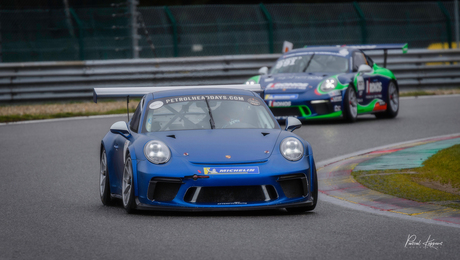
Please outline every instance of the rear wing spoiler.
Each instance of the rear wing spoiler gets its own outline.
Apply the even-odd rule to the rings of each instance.
[[[404,55],[408,50],[408,44],[406,43],[399,43],[397,44],[372,44],[352,45],[339,45],[319,46],[304,46],[304,48],[311,47],[345,47],[359,49],[364,51],[367,50],[383,50],[384,52],[384,62],[383,67],[386,67],[387,60],[388,50],[394,50],[401,49]]]
[[[308,46],[304,46],[304,48],[317,47],[345,47],[358,49],[363,50],[387,50],[400,49],[405,53],[407,52],[408,48],[408,44],[406,43],[400,43],[396,44],[371,44],[351,45],[326,45]]]
[[[149,93],[153,93],[161,91],[169,90],[182,89],[210,89],[214,88],[227,89],[238,89],[247,90],[255,92],[263,92],[259,84],[254,84],[250,85],[247,84],[243,85],[216,85],[194,86],[177,86],[155,87],[130,87],[108,88],[94,88],[93,93],[93,99],[94,103],[97,103],[97,100],[103,98],[121,98],[138,97],[142,97]]]

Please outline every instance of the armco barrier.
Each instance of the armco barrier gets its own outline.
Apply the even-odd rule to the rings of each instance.
[[[0,102],[91,98],[93,87],[128,87],[221,84],[234,84],[243,83],[250,77],[257,74],[260,67],[266,66],[270,67],[281,54],[263,54],[261,55],[246,55],[153,59],[55,62],[7,63],[0,64]],[[417,88],[460,87],[460,49],[440,50],[413,49],[404,54],[400,51],[388,51],[387,67],[394,72],[402,89]],[[377,64],[383,65],[383,51],[367,51]]]

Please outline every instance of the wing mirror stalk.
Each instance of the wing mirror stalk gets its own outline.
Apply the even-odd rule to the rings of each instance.
[[[110,131],[115,134],[119,134],[126,138],[127,140],[131,135],[129,129],[126,122],[122,121],[119,121],[115,123],[110,127]]]
[[[286,120],[286,125],[285,130],[287,131],[291,130],[292,133],[295,129],[296,129],[300,128],[302,125],[301,121],[299,119],[292,117],[288,117]]]

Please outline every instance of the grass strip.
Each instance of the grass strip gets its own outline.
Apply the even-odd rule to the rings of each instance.
[[[456,145],[449,148],[443,149],[425,161],[422,167],[412,169],[394,170],[388,170],[358,171],[352,172],[352,176],[360,183],[370,189],[401,198],[422,202],[460,201],[460,145]],[[445,203],[444,206],[455,208],[460,208],[460,203]],[[428,183],[442,184],[436,186],[442,188],[436,189],[425,186]]]

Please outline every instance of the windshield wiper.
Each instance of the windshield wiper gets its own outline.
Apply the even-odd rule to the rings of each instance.
[[[315,55],[315,53],[313,53],[313,54],[310,58],[305,67],[302,71],[303,72],[305,72],[309,66],[312,60]]]
[[[210,119],[211,129],[215,129],[215,123],[212,115],[211,110],[207,97],[205,97],[206,105],[207,103],[208,110],[210,117]]]

